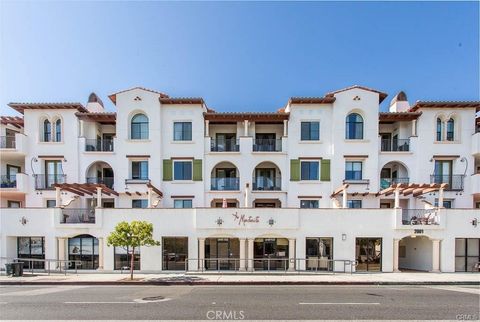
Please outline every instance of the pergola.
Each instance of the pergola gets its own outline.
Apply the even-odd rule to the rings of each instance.
[[[92,196],[96,195],[97,199],[97,205],[101,205],[102,195],[103,194],[110,196],[112,195],[119,196],[118,192],[115,191],[104,184],[84,183],[81,184],[77,183],[59,183],[51,185],[56,188],[56,204],[59,205],[61,204],[61,191],[67,191],[71,193],[75,194],[79,196]]]
[[[153,196],[154,192],[158,197],[158,198],[161,199],[163,198],[163,194],[161,190],[160,190],[150,183],[146,183],[146,184],[148,191],[147,193],[148,197],[148,208],[154,208],[158,203],[157,201],[157,204],[154,204],[153,200]],[[133,192],[126,191],[125,194],[128,194],[126,195],[130,196],[134,193],[139,196],[143,195],[142,194],[142,193],[138,191]]]

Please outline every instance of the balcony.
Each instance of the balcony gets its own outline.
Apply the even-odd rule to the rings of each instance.
[[[112,139],[85,139],[85,151],[88,152],[113,152],[114,150],[114,140]]]
[[[223,140],[217,139],[211,139],[211,144],[210,151],[213,152],[238,152],[240,151],[240,147],[239,140],[235,138],[233,139],[221,139]]]
[[[81,208],[65,208],[61,210],[61,215],[60,224],[95,224],[96,220],[95,215],[95,209]]]
[[[0,188],[16,188],[17,186],[17,184],[16,175],[0,175]]]
[[[86,179],[86,183],[99,184],[103,184],[108,187],[108,188],[113,189],[114,182],[114,178],[112,177],[102,177],[104,178],[98,177],[87,177]]]
[[[282,140],[280,139],[255,139],[253,142],[253,152],[281,152],[282,150]]]
[[[255,191],[280,191],[281,189],[281,177],[253,177],[252,181],[253,185],[252,189]]]
[[[211,190],[216,191],[238,191],[239,189],[239,185],[240,179],[238,178],[211,178]]]
[[[15,136],[0,136],[0,149],[16,149],[16,140]]]
[[[35,176],[34,174],[35,180],[35,189],[38,190],[48,190],[53,189],[53,184],[59,184],[66,183],[66,175],[62,174],[53,175],[45,174],[36,174]]]
[[[448,186],[444,189],[447,191],[460,191],[464,189],[464,175],[438,175],[434,174],[430,176],[430,183],[443,184],[448,184]]]
[[[385,189],[389,187],[394,184],[399,184],[403,183],[408,184],[409,182],[409,178],[407,177],[405,178],[381,178],[380,181],[380,185],[381,189]]]
[[[402,209],[402,225],[440,225],[439,218],[439,214],[438,209]]]
[[[393,140],[387,139],[382,139],[381,142],[381,151],[384,152],[406,152],[410,151],[410,139],[391,139]]]

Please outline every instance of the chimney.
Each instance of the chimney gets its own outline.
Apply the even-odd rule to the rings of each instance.
[[[400,91],[392,100],[390,104],[389,111],[392,112],[407,112],[410,108],[406,94],[402,91]]]
[[[86,107],[89,112],[97,113],[106,111],[104,109],[103,103],[99,97],[94,93],[92,92],[89,96],[87,105]]]

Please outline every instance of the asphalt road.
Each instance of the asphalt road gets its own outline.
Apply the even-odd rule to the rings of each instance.
[[[198,320],[223,319],[390,319],[413,320],[425,319],[434,320],[450,319],[479,320],[480,291],[478,286],[285,286],[1,286],[0,291],[0,319],[53,319],[57,320],[74,319],[78,320],[99,319],[125,319],[129,320],[142,319],[158,320],[167,319],[193,319]]]

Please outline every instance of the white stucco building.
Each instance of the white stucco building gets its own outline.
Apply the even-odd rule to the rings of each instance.
[[[361,86],[353,86],[318,97],[292,98],[277,112],[222,113],[209,109],[201,98],[174,98],[160,92],[138,87],[109,95],[117,112],[105,112],[102,101],[93,93],[85,106],[79,103],[9,103],[21,116],[1,116],[0,257],[81,260],[83,269],[116,270],[128,265],[125,250],[107,246],[106,237],[120,221],[145,220],[154,224],[154,238],[162,242],[160,246],[142,247],[136,252],[135,267],[143,271],[187,270],[342,270],[354,261],[353,270],[390,272],[403,269],[430,271],[472,271],[480,260],[480,209],[480,129],[475,114],[480,108],[480,102],[443,102],[421,101],[411,105],[402,91],[393,98],[388,112],[380,112],[380,105],[388,94]]]

